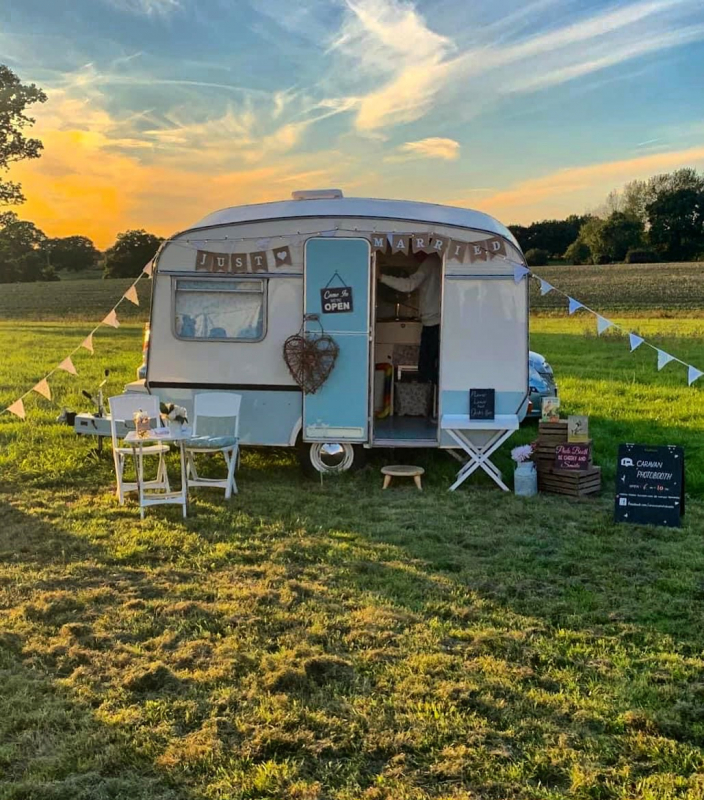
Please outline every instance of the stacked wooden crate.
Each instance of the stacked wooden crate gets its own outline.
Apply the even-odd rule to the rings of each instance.
[[[557,447],[568,443],[568,421],[558,421],[556,422],[540,422],[538,441],[533,457],[538,473],[538,487],[541,492],[551,493],[579,497],[599,493],[601,486],[601,468],[593,465],[590,458],[588,469],[559,469],[555,468],[556,451]],[[591,442],[586,443],[591,446]]]

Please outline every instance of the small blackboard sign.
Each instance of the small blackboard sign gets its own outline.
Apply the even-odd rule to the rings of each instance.
[[[554,468],[568,470],[588,470],[591,465],[591,443],[569,443],[555,446],[555,457]]]
[[[495,416],[495,390],[492,388],[488,389],[470,389],[469,400],[469,417],[473,420],[493,420]]]
[[[348,286],[342,287],[328,287],[320,290],[322,312],[326,314],[339,313],[348,313],[353,311],[353,292],[352,288]]]
[[[615,521],[678,527],[684,514],[684,450],[679,446],[652,446],[625,444],[619,446],[615,506]]]

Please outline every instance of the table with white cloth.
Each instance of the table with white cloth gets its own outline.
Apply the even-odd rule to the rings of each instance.
[[[510,491],[502,479],[502,474],[489,458],[519,427],[519,419],[517,415],[497,415],[492,419],[479,420],[470,419],[469,415],[443,415],[441,419],[441,428],[466,454],[468,458],[460,470],[455,481],[450,488],[452,492],[459,486],[474,472],[480,467],[505,491]]]
[[[186,469],[185,444],[191,437],[191,429],[184,426],[181,430],[166,428],[157,428],[149,430],[144,436],[139,436],[136,431],[131,431],[124,437],[124,442],[132,447],[135,459],[141,519],[144,519],[145,508],[149,506],[167,504],[177,504],[182,506],[184,519],[187,514],[188,499],[187,495],[188,485]],[[171,443],[178,444],[180,457],[181,487],[179,491],[164,492],[147,490],[144,485],[143,458],[143,446],[157,443]]]

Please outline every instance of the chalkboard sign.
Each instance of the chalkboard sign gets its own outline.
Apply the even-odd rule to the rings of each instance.
[[[470,409],[469,415],[471,420],[493,420],[495,416],[495,391],[492,387],[491,389],[470,389],[469,403]]]
[[[619,446],[615,506],[615,521],[678,527],[684,514],[684,450],[679,446],[651,446],[626,444]]]
[[[572,443],[570,444],[560,444],[555,447],[555,458],[554,469],[577,470],[588,470],[591,465],[591,444],[587,443]]]
[[[328,287],[320,290],[322,312],[327,314],[338,313],[347,313],[353,311],[353,291],[351,287],[346,286],[342,287]]]

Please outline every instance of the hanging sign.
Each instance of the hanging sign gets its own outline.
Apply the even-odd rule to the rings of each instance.
[[[555,457],[554,468],[574,471],[579,470],[588,470],[591,466],[591,443],[571,443],[569,444],[560,444],[555,447]]]
[[[346,285],[337,271],[336,271],[326,286],[320,290],[322,312],[326,314],[339,313],[349,313],[353,311],[353,292],[352,287]],[[343,286],[331,287],[330,285],[336,277]]]
[[[624,444],[619,446],[615,506],[615,521],[676,527],[681,527],[681,518],[684,514],[684,450],[679,446],[653,446]]]
[[[492,387],[488,389],[470,389],[469,400],[469,415],[471,420],[493,420],[495,416],[495,391]]]

